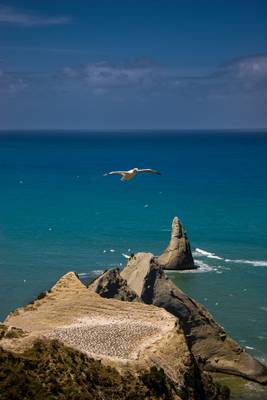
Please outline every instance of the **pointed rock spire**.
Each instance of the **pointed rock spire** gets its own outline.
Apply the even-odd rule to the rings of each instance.
[[[177,270],[181,270],[194,269],[195,267],[194,262],[191,251],[190,244],[185,231],[178,217],[174,217],[172,224],[172,228],[171,239],[167,247],[161,256],[158,257],[158,263],[165,269]]]

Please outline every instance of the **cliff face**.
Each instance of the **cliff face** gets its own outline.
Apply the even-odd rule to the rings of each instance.
[[[63,386],[70,384],[74,391],[90,392],[90,383],[87,379],[95,365],[91,359],[100,360],[102,366],[93,379],[101,390],[106,388],[106,381],[102,375],[107,376],[107,368],[115,368],[111,374],[110,381],[111,387],[119,386],[114,392],[114,399],[185,399],[222,399],[226,398],[210,381],[207,385],[207,377],[201,375],[188,348],[183,331],[177,323],[177,318],[161,308],[139,302],[129,302],[103,298],[85,287],[79,280],[75,274],[71,272],[62,277],[50,291],[41,299],[28,306],[18,309],[6,318],[0,343],[2,361],[0,373],[6,375],[3,380],[4,384],[10,380],[6,367],[10,370],[14,369],[24,382],[27,377],[27,368],[30,368],[34,389],[43,375],[47,374],[46,382],[50,389],[54,387],[51,381],[56,385],[58,391],[63,391]],[[36,342],[40,343],[44,358],[40,365]],[[23,332],[18,338],[6,333],[14,331],[14,327],[16,332]],[[106,394],[95,398],[108,400],[112,398]],[[140,394],[142,390],[147,392],[147,398]],[[141,385],[139,391],[134,392],[139,383]],[[89,386],[85,391],[83,389],[87,382]],[[63,396],[54,398],[77,398]],[[83,398],[93,398],[87,395]],[[19,364],[21,369],[16,369]],[[70,378],[72,383],[67,382]]]
[[[193,269],[195,268],[189,241],[186,233],[178,217],[174,217],[172,224],[172,228],[171,239],[167,247],[161,256],[158,257],[158,262],[164,269],[175,270],[180,270]]]
[[[0,400],[43,400],[47,399],[78,400],[127,400],[153,399],[176,400],[180,398],[171,380],[167,378],[163,370],[159,370],[154,367],[137,375],[130,372],[125,375],[120,374],[115,368],[105,365],[99,361],[88,357],[84,354],[55,340],[38,339],[32,347],[22,353],[16,353],[0,348]]]
[[[216,371],[239,375],[261,383],[267,383],[267,367],[263,365],[243,350],[235,341],[231,339],[223,329],[208,312],[205,308],[186,295],[170,281],[159,264],[157,259],[150,253],[138,253],[129,261],[127,265],[121,273],[122,278],[126,280],[131,289],[135,291],[140,298],[147,304],[152,304],[165,309],[178,318],[184,331],[187,343],[200,369],[211,371]]]

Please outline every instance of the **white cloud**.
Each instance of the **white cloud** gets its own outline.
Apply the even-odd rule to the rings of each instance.
[[[47,17],[38,15],[31,12],[22,11],[18,10],[18,9],[0,5],[0,24],[16,25],[27,26],[42,26],[57,25],[61,25],[66,24],[70,22],[70,18],[66,16],[51,17]]]
[[[150,88],[158,86],[166,80],[167,70],[166,71],[151,62],[140,62],[138,59],[136,62],[125,64],[114,64],[103,61],[103,62],[90,63],[86,65],[78,67],[65,67],[62,71],[62,79],[82,81],[88,88],[97,89],[106,89],[135,88]]]
[[[219,75],[223,75],[233,79],[258,79],[267,78],[267,54],[262,54],[260,55],[250,56],[237,59],[229,62],[223,65],[219,69]]]

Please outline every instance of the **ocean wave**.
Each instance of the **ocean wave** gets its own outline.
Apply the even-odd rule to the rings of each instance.
[[[195,264],[198,268],[194,271],[199,272],[209,272],[214,270],[214,267],[207,264],[200,260],[195,260]]]
[[[251,265],[257,267],[262,266],[267,267],[267,260],[257,260],[237,259],[229,259],[221,257],[212,252],[207,251],[200,248],[195,248],[195,251],[193,251],[193,256],[196,257],[204,257],[214,259],[221,260],[227,263],[244,264]]]
[[[124,253],[122,253],[122,256],[127,259],[128,259],[132,258],[128,255]]]
[[[255,260],[237,259],[225,259],[224,261],[228,263],[245,264],[252,265],[257,267],[258,266],[267,266],[267,261],[265,260]]]
[[[166,273],[184,273],[182,274],[189,273],[204,273],[209,272],[214,270],[214,267],[211,266],[205,263],[200,260],[195,260],[195,264],[197,267],[196,269],[188,270],[165,270]]]
[[[214,259],[223,260],[223,258],[218,256],[214,253],[198,248],[196,248],[194,253],[193,251],[193,255],[196,256],[200,256]]]
[[[91,275],[95,276],[100,275],[105,271],[103,270],[93,270],[91,271],[78,273],[78,276],[83,278],[93,276]]]

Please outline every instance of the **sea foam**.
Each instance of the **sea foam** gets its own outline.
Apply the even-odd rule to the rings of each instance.
[[[228,263],[245,264],[252,265],[257,267],[258,266],[267,266],[267,261],[265,260],[255,260],[237,259],[225,259],[224,261]]]
[[[212,252],[207,251],[200,248],[196,248],[192,255],[195,257],[206,257],[208,258],[221,260],[227,263],[244,264],[251,265],[256,267],[261,266],[267,266],[267,260],[257,260],[237,259],[229,259],[221,257]]]
[[[204,273],[212,271],[214,267],[211,266],[207,264],[200,260],[195,260],[195,264],[197,267],[196,269],[186,270],[165,270],[165,273],[184,273],[182,274],[189,273]]]
[[[223,258],[218,256],[214,253],[198,248],[196,248],[194,253],[193,254],[193,255],[198,256],[203,256],[209,258],[217,259],[219,260],[223,260]]]

